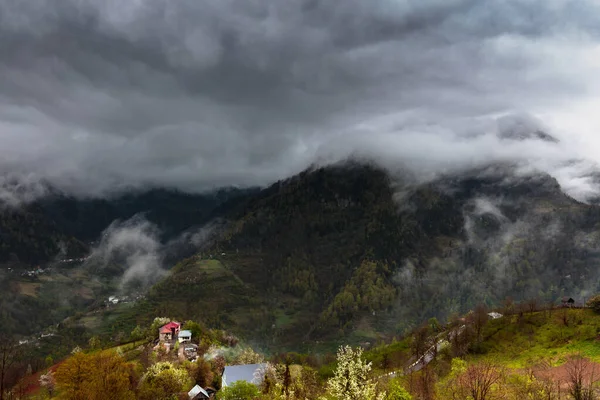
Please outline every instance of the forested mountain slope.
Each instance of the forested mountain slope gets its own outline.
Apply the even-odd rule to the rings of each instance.
[[[84,255],[87,250],[85,244],[71,236],[64,233],[56,223],[47,217],[38,205],[26,205],[18,208],[10,207],[0,207],[0,263],[9,263],[15,266],[24,265],[34,265],[52,259],[61,253],[76,256]]]
[[[101,304],[111,295],[130,295],[122,286],[124,271],[133,266],[150,269],[159,274],[161,268],[172,266],[176,261],[197,251],[190,239],[196,228],[217,217],[254,190],[224,189],[210,193],[193,195],[169,190],[155,190],[137,193],[129,193],[108,199],[78,199],[49,190],[49,195],[34,202],[19,204],[0,204],[0,332],[17,332],[22,335],[28,335],[54,324],[71,315]],[[114,229],[104,232],[114,221],[121,221]],[[79,258],[96,255],[83,262]],[[148,283],[153,283],[153,277],[147,277]],[[65,259],[76,259],[69,262],[59,262]],[[144,289],[139,287],[136,295]]]
[[[97,198],[81,199],[65,195],[49,190],[49,195],[27,204],[15,205],[0,204],[0,263],[10,261],[18,265],[33,265],[50,261],[60,254],[65,257],[70,256],[84,256],[87,252],[89,243],[97,240],[103,231],[116,220],[126,220],[138,214],[143,214],[145,219],[156,226],[161,234],[163,240],[169,240],[189,228],[201,225],[225,211],[223,202],[232,206],[240,199],[256,191],[256,189],[243,190],[231,188],[203,194],[188,194],[172,190],[161,189],[125,194],[106,199]]]
[[[184,262],[168,277],[151,291],[138,319],[148,318],[158,310],[179,313],[183,317],[207,318],[212,322],[274,343],[295,342],[353,332],[359,337],[372,337],[379,333],[398,333],[433,316],[442,317],[472,308],[478,302],[497,303],[507,295],[520,299],[535,297],[552,301],[564,293],[575,297],[588,289],[596,290],[598,275],[596,268],[600,247],[598,231],[600,208],[579,203],[564,194],[555,180],[546,174],[518,174],[512,165],[500,165],[443,177],[425,184],[410,183],[371,165],[354,163],[311,170],[271,186],[240,205],[230,215],[230,224],[212,249]],[[210,309],[214,281],[235,283],[237,296],[227,297],[225,285]],[[204,268],[204,259],[217,259],[221,271],[217,274]]]

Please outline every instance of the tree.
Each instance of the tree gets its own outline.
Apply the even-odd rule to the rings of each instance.
[[[88,354],[78,352],[64,362],[56,371],[55,376],[57,389],[61,392],[61,398],[72,400],[110,400],[131,399],[135,398],[132,385],[134,380],[134,372],[133,365],[125,361],[120,355],[113,351],[106,351],[97,353]]]
[[[292,381],[290,369],[290,363],[286,361],[285,366],[285,370],[283,374],[282,385],[284,394],[288,399],[290,391],[290,387],[292,383]]]
[[[200,324],[194,321],[190,320],[189,320],[184,323],[184,325],[185,329],[191,331],[192,335],[192,339],[199,343],[200,339],[206,330],[207,329]]]
[[[440,331],[441,330],[441,326],[437,318],[433,317],[428,320],[429,328],[430,326],[431,331],[436,333]]]
[[[4,400],[4,394],[6,390],[7,376],[9,372],[16,362],[17,362],[21,352],[19,346],[13,338],[2,335],[0,338],[0,400]]]
[[[130,334],[130,336],[131,340],[136,341],[141,340],[145,336],[144,332],[140,326],[138,324],[132,331]]]
[[[463,363],[460,369],[464,368],[464,372],[456,374],[453,382],[454,386],[451,391],[453,399],[457,399],[487,400],[492,399],[494,394],[494,386],[499,383],[503,376],[500,370],[495,366],[487,361],[482,363],[474,364],[465,368]],[[453,359],[453,368],[455,366]]]
[[[428,325],[423,325],[417,329],[413,336],[411,345],[413,354],[417,361],[430,349],[433,344],[433,342],[430,336],[430,331]]]
[[[404,387],[399,379],[395,378],[390,381],[388,385],[387,394],[384,400],[412,400],[412,397]]]
[[[253,400],[259,397],[260,393],[257,387],[253,384],[246,381],[238,381],[227,387],[222,388],[219,394],[219,399],[226,400]]]
[[[504,314],[509,315],[513,313],[515,309],[515,304],[513,299],[509,296],[507,296],[503,302],[503,312]]]
[[[552,367],[548,362],[544,362],[532,368],[528,369],[525,374],[521,373],[512,374],[508,377],[507,388],[513,399],[544,400],[559,400],[560,392],[560,382],[550,371]]]
[[[534,297],[535,298],[531,298],[526,304],[528,309],[530,313],[536,312],[539,306],[539,302],[538,299]]]
[[[587,302],[587,306],[594,310],[596,313],[600,313],[600,294],[599,294],[590,298]]]
[[[45,389],[48,393],[51,398],[52,396],[56,385],[56,381],[52,372],[50,371],[45,374],[42,374],[39,379],[40,386]]]
[[[194,376],[196,383],[202,387],[205,387],[211,385],[214,378],[214,374],[211,367],[210,363],[203,359],[204,358],[199,358],[196,363],[196,367],[194,372]]]
[[[381,393],[378,397],[376,391],[376,384],[370,380],[368,376],[371,369],[371,364],[361,359],[363,350],[359,348],[354,349],[349,346],[341,346],[338,351],[337,356],[337,367],[334,372],[334,376],[327,381],[327,392],[335,399],[341,400],[352,399],[360,399],[371,400],[384,398],[385,393]]]
[[[422,369],[417,372],[410,373],[409,380],[410,390],[418,399],[423,400],[432,400],[436,398],[435,381],[435,375],[432,369],[428,363]]]
[[[483,329],[486,325],[489,319],[487,308],[485,305],[478,305],[475,309],[471,317],[471,321],[473,325],[475,332],[477,341],[480,341]]]
[[[193,383],[185,369],[177,368],[169,362],[158,362],[149,368],[142,378],[139,393],[139,398],[143,400],[166,400],[170,399],[175,395],[183,391]]]
[[[172,321],[170,320],[172,319],[165,317],[156,317],[153,321],[147,332],[149,340],[153,340],[157,339],[159,335],[158,333],[158,329],[164,325]]]
[[[97,336],[92,336],[89,340],[88,342],[90,349],[95,350],[100,348],[101,346],[101,341],[99,337]]]
[[[240,352],[235,359],[235,363],[240,365],[261,363],[264,361],[264,357],[260,354],[254,351],[251,347],[247,347]]]
[[[596,399],[593,389],[593,385],[597,379],[594,377],[595,367],[589,360],[579,356],[574,356],[566,365],[569,383],[569,393],[574,400],[592,400]]]

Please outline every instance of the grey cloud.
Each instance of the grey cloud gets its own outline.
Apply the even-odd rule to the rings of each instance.
[[[46,0],[33,3],[11,0],[0,1],[0,172],[32,181],[40,180],[79,195],[100,195],[130,187],[171,186],[196,192],[223,185],[261,185],[297,172],[314,162],[332,162],[356,153],[390,161],[401,159],[408,167],[432,174],[451,165],[465,166],[493,159],[532,159],[533,166],[561,175],[562,184],[585,197],[589,193],[562,167],[568,159],[581,159],[590,143],[572,142],[590,113],[583,105],[595,99],[600,89],[593,56],[599,54],[596,21],[600,11],[594,1],[501,1],[449,0],[367,2],[352,0],[339,3],[315,0],[271,1],[191,1],[138,0],[134,1]],[[561,142],[553,148],[548,144],[499,142],[496,117],[514,111],[551,118]],[[600,127],[600,120],[591,117],[587,127]]]
[[[115,221],[103,232],[99,241],[94,247],[86,263],[88,267],[100,270],[109,268],[120,272],[120,285],[122,290],[131,285],[146,286],[155,282],[166,273],[166,267],[176,260],[180,260],[183,254],[193,253],[204,248],[220,231],[223,225],[223,221],[213,221],[195,230],[188,231],[166,243],[160,241],[160,231],[156,226],[148,221],[141,214],[124,221]]]

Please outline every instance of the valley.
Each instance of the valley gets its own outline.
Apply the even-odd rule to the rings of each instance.
[[[376,360],[382,350],[385,364],[403,371],[378,375],[399,380],[413,394],[420,390],[405,378],[421,375],[431,369],[446,377],[445,367],[438,367],[440,354],[464,332],[465,324],[454,325],[460,315],[466,322],[478,307],[495,308],[503,315],[517,312],[501,307],[519,303],[530,311],[559,306],[561,297],[572,296],[581,305],[597,291],[600,275],[595,267],[600,253],[600,207],[580,203],[564,194],[553,178],[540,174],[517,176],[510,165],[471,171],[425,183],[416,182],[367,163],[350,162],[323,168],[315,168],[261,190],[253,190],[222,201],[166,236],[140,213],[148,210],[139,205],[129,219],[108,225],[96,240],[88,241],[88,254],[63,256],[29,268],[7,264],[2,283],[7,288],[2,299],[3,331],[16,333],[38,367],[44,358],[63,359],[76,347],[88,348],[92,342],[109,349],[140,340],[140,335],[157,317],[166,316],[178,321],[196,321],[206,328],[227,333],[268,357],[297,353],[316,358],[321,381],[329,379],[327,362],[342,344],[366,348],[366,359]],[[515,368],[546,361],[560,365],[569,354],[581,353],[594,361],[592,328],[586,328],[589,335],[576,347],[565,346],[556,354],[548,341],[526,351],[524,341],[506,362],[494,355],[494,361]],[[495,347],[505,339],[493,339],[489,330],[489,342],[469,339],[466,344],[455,343],[454,355],[467,356],[467,362],[488,362],[480,354],[511,354],[512,349]],[[427,320],[450,330],[436,333],[434,342],[427,338],[422,355],[410,353]],[[555,354],[552,362],[544,355],[534,362],[536,352]],[[519,322],[517,335],[531,329]],[[72,237],[75,244],[91,237]],[[485,329],[501,323],[491,319]],[[502,321],[526,318],[502,316]],[[562,330],[565,337],[580,333]],[[166,212],[161,221],[170,221]]]

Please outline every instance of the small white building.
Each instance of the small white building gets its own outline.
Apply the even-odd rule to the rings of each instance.
[[[180,343],[187,342],[191,341],[192,334],[191,331],[187,330],[181,330],[178,335],[178,340]]]
[[[488,316],[492,318],[493,319],[497,319],[502,317],[503,315],[497,312],[491,312],[487,314],[489,315]]]

